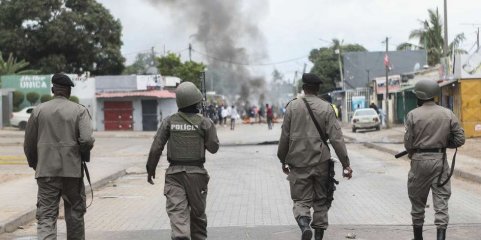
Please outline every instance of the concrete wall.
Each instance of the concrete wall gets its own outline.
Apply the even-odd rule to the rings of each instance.
[[[159,123],[164,119],[169,116],[177,112],[178,110],[175,99],[159,99],[158,102],[158,109]]]

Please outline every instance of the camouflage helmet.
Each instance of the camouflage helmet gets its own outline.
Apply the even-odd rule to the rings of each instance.
[[[176,89],[176,102],[179,109],[187,107],[193,105],[202,101],[203,100],[203,96],[198,88],[191,82],[182,82]]]
[[[434,98],[434,97],[439,95],[441,91],[439,86],[437,82],[430,80],[421,80],[415,84],[415,88],[413,91],[417,98],[423,100],[428,100]]]

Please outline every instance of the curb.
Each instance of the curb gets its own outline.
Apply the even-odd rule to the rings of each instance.
[[[476,175],[465,171],[460,170],[455,168],[453,173],[454,177],[480,184],[481,184],[481,176]],[[398,153],[397,151],[387,148],[381,146],[376,144],[370,143],[363,143],[364,146],[370,148],[386,153],[391,154],[393,155]],[[356,139],[350,137],[344,136],[345,138],[350,140],[351,141],[355,141]],[[408,157],[403,157],[399,159],[402,159],[406,161],[410,161]]]
[[[27,224],[35,219],[36,215],[36,207],[34,207],[26,211],[18,216],[13,217],[4,222],[0,223],[0,234],[7,232],[8,233],[13,232],[23,225]],[[106,185],[106,184],[127,174],[125,169],[120,171],[119,171],[105,177],[91,184],[94,190]],[[91,188],[87,185],[85,189],[86,197],[89,198],[90,194],[88,194]],[[59,207],[61,207],[62,203]]]

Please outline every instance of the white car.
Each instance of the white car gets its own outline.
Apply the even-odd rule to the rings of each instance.
[[[27,124],[29,118],[34,108],[35,107],[27,107],[17,112],[13,112],[10,119],[10,124],[15,127],[17,127],[22,130],[24,130]]]
[[[351,121],[352,125],[352,132],[356,132],[357,129],[368,129],[375,128],[376,130],[380,130],[380,126],[381,124],[379,116],[375,110],[371,108],[364,108],[362,109],[357,109],[354,113]]]

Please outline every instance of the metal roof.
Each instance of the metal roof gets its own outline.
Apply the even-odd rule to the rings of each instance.
[[[113,98],[132,97],[152,97],[161,99],[172,98],[176,98],[176,96],[175,92],[166,90],[152,90],[148,91],[138,91],[118,92],[109,92],[97,93],[96,96],[98,98]]]

